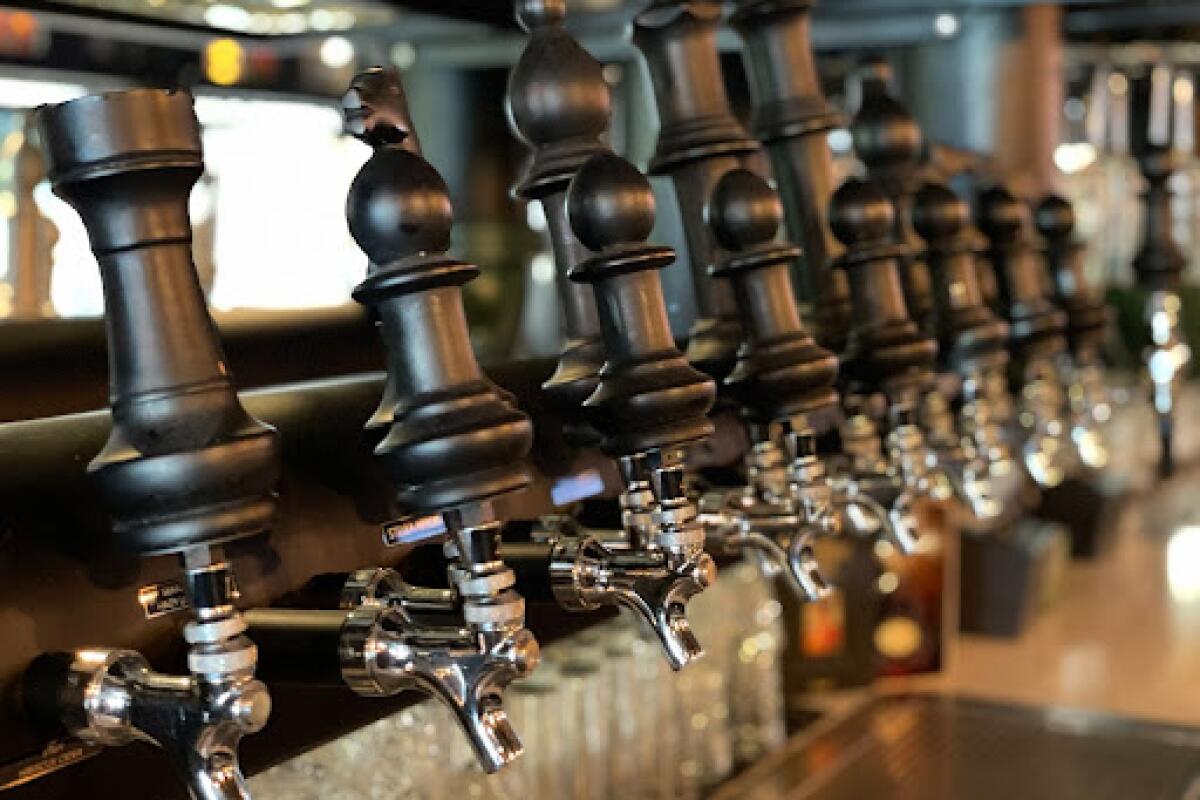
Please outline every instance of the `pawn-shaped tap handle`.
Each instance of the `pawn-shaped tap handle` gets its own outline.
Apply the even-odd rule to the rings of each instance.
[[[1174,235],[1173,192],[1169,181],[1180,165],[1178,150],[1162,145],[1149,145],[1138,156],[1138,164],[1146,183],[1146,191],[1142,194],[1145,207],[1141,243],[1132,265],[1139,286],[1148,291],[1178,291],[1181,277],[1188,262]]]
[[[716,397],[713,382],[690,365],[675,345],[670,329],[658,270],[670,264],[674,257],[673,249],[645,244],[655,220],[655,201],[649,182],[631,163],[609,152],[592,156],[572,179],[567,196],[568,215],[575,235],[594,255],[571,270],[571,279],[593,285],[605,350],[605,363],[598,386],[585,403],[594,427],[604,436],[604,449],[612,455],[624,456],[677,447],[709,435],[713,428],[706,416]]]
[[[849,179],[835,192],[830,204],[829,219],[834,234],[846,249],[835,265],[849,274],[854,313],[844,366],[852,381],[867,392],[880,391],[892,395],[916,389],[928,383],[936,352],[936,343],[922,335],[909,315],[899,271],[899,259],[907,253],[906,245],[893,243],[892,233],[895,223],[895,211],[887,197],[876,184],[858,179]]]
[[[1034,216],[1035,225],[1045,244],[1045,256],[1053,281],[1056,299],[1067,315],[1069,344],[1073,353],[1082,361],[1095,361],[1111,319],[1110,310],[1093,290],[1087,277],[1085,267],[1086,245],[1074,235],[1076,222],[1074,210],[1070,202],[1060,196],[1051,194],[1044,198],[1035,209]]]
[[[478,274],[478,268],[447,255],[453,217],[447,188],[438,172],[423,157],[405,147],[409,129],[401,84],[396,71],[375,68],[357,76],[343,102],[349,129],[374,150],[352,183],[347,202],[347,218],[351,234],[370,260],[368,276],[353,292],[356,300],[375,309],[388,355],[388,370],[394,404],[390,429],[375,451],[387,461],[402,504],[417,513],[436,513],[522,489],[530,482],[524,460],[532,445],[532,425],[481,372],[472,350],[460,287]]]
[[[766,423],[783,420],[798,415],[817,415],[836,407],[839,398],[834,387],[837,375],[837,356],[818,346],[802,325],[791,281],[791,265],[800,252],[798,247],[777,243],[776,236],[784,213],[778,194],[758,174],[739,168],[726,173],[715,186],[705,212],[714,237],[729,255],[710,268],[712,276],[731,280],[744,337],[735,368],[725,381],[753,421]]]
[[[895,243],[907,245],[908,251],[900,259],[901,274],[909,313],[923,328],[929,323],[935,306],[933,289],[928,265],[920,258],[920,243],[913,228],[911,216],[913,197],[919,186],[920,159],[924,146],[923,134],[915,119],[902,102],[891,93],[892,69],[883,59],[871,59],[860,67],[858,78],[861,91],[861,104],[850,126],[854,147],[873,180],[878,183],[895,207],[892,236]]]
[[[187,92],[141,89],[87,97],[41,109],[39,122],[54,190],[80,214],[100,267],[104,286],[113,426],[108,442],[88,467],[112,516],[111,534],[118,548],[141,553],[177,552],[261,533],[273,517],[279,457],[276,431],[250,416],[242,407],[204,299],[191,254],[192,230],[188,213],[189,193],[203,170],[199,127]]]
[[[926,259],[931,271],[938,314],[938,332],[940,351],[947,364],[964,374],[1003,367],[1008,358],[1005,348],[1008,336],[1008,326],[986,304],[975,257],[977,234],[972,225],[969,205],[945,185],[927,182],[914,196],[913,221],[916,231],[926,242]]]
[[[1054,305],[1048,294],[1048,281],[1037,259],[1031,239],[1031,222],[1028,208],[1003,186],[996,186],[981,192],[976,213],[979,228],[988,239],[988,256],[996,275],[1001,304],[1010,324],[1010,335],[1023,357],[1056,355],[1065,349],[1066,314]]]

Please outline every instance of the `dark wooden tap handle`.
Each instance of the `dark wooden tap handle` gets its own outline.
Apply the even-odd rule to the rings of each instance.
[[[556,268],[556,286],[563,313],[565,341],[556,370],[544,387],[556,403],[566,411],[578,410],[597,385],[604,357],[598,318],[591,286],[569,280],[570,270],[590,256],[572,232],[567,216],[565,197],[570,180],[589,157],[608,148],[601,140],[608,128],[611,112],[611,96],[600,64],[562,27],[566,14],[565,0],[516,0],[516,17],[529,36],[529,41],[509,76],[506,98],[511,127],[531,152],[513,193],[527,200],[540,202],[545,216]]]
[[[865,393],[883,392],[891,396],[918,389],[928,383],[936,353],[936,343],[923,335],[908,313],[898,263],[907,251],[907,246],[893,241],[894,209],[883,191],[874,183],[858,179],[849,179],[835,193],[830,204],[829,217],[833,233],[846,248],[836,265],[848,273],[854,313],[844,364],[854,388]]]
[[[1086,244],[1075,236],[1075,216],[1073,207],[1067,200],[1057,195],[1048,195],[1035,208],[1034,220],[1039,233],[1043,238],[1046,264],[1053,280],[1055,299],[1067,315],[1067,330],[1068,342],[1072,352],[1080,362],[1094,363],[1098,360],[1112,315],[1102,296],[1093,290],[1085,271]]]
[[[391,408],[390,427],[376,451],[386,460],[401,503],[413,512],[436,513],[523,489],[530,482],[525,459],[532,445],[532,424],[484,375],[473,354],[462,298],[462,285],[477,276],[478,268],[447,255],[453,221],[448,189],[436,169],[418,153],[404,146],[410,127],[400,78],[395,70],[376,68],[356,76],[343,102],[350,130],[374,150],[351,184],[346,209],[350,232],[369,259],[368,277],[353,291],[356,300],[375,309],[387,353]]]
[[[925,257],[931,273],[935,297],[939,354],[945,367],[966,374],[982,369],[1004,366],[1008,359],[1007,349],[1008,325],[987,305],[976,260],[977,233],[972,224],[969,205],[945,185],[928,182],[915,194],[912,209],[914,228],[926,243]]]
[[[828,132],[842,124],[842,115],[829,104],[822,91],[811,42],[811,13],[816,0],[736,0],[730,22],[744,42],[743,54],[752,97],[754,134],[768,150],[785,209],[785,222],[791,239],[804,247],[804,269],[799,274],[803,297],[813,303],[818,339],[837,354],[844,350],[852,318],[850,291],[844,271],[830,268],[838,247],[828,223],[828,202],[835,189],[832,154],[827,141]]]
[[[885,61],[874,59],[863,64],[858,73],[861,90],[861,104],[851,123],[850,128],[856,152],[867,167],[871,178],[880,185],[895,209],[894,241],[907,246],[908,252],[899,259],[909,314],[924,331],[932,331],[935,300],[928,266],[921,257],[921,243],[913,227],[912,216],[913,197],[920,185],[919,170],[924,141],[921,129],[906,107],[891,92],[891,68]]]
[[[185,92],[141,89],[87,97],[42,109],[39,120],[55,193],[72,205],[84,221],[104,284],[113,429],[105,448],[89,465],[112,517],[112,532],[118,547],[144,553],[175,552],[263,532],[273,516],[279,461],[277,432],[247,414],[239,400],[200,287],[191,254],[192,231],[188,213],[189,192],[203,170],[200,136],[191,96]]]
[[[1051,357],[1063,352],[1066,346],[1067,315],[1056,306],[1049,295],[1049,282],[1032,241],[1032,224],[1028,208],[1001,185],[986,190],[980,194],[976,211],[978,226],[988,240],[987,257],[996,275],[1000,304],[1010,324],[1010,336],[1015,349],[1014,353],[1021,361]]]
[[[800,248],[778,243],[776,236],[784,214],[778,195],[761,176],[740,168],[729,172],[718,181],[705,210],[714,236],[728,255],[710,269],[713,276],[728,279],[732,284],[744,334],[735,369],[726,380],[749,419],[760,424],[785,421],[797,415],[827,415],[838,406],[839,398],[834,386],[839,368],[836,356],[817,345],[802,324],[793,289],[790,270]]]
[[[660,124],[656,147],[648,168],[649,174],[670,176],[680,213],[699,314],[688,336],[688,360],[720,382],[732,371],[742,336],[731,286],[708,276],[708,268],[722,255],[704,218],[704,206],[715,185],[725,172],[743,165],[743,160],[759,151],[760,144],[748,135],[732,112],[722,76],[717,38],[722,16],[721,4],[712,0],[656,0],[633,19],[632,42],[641,52],[651,78]]]
[[[570,278],[593,286],[607,358],[597,388],[586,403],[595,427],[604,437],[604,449],[613,455],[622,456],[678,447],[709,435],[713,431],[707,415],[715,399],[714,382],[692,367],[678,350],[671,335],[658,270],[670,264],[675,255],[671,248],[645,244],[655,221],[655,201],[649,182],[631,163],[609,152],[592,156],[572,180],[566,200],[573,232],[594,255],[573,269]]]

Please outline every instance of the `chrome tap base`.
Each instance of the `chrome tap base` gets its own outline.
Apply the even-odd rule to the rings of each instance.
[[[254,678],[258,649],[243,635],[247,624],[232,604],[237,595],[229,564],[204,547],[185,552],[185,589],[193,609],[183,634],[191,646],[188,655],[189,675],[181,676],[156,673],[138,652],[116,649],[81,649],[63,660],[70,665],[56,677],[59,718],[70,734],[104,746],[120,746],[136,740],[153,743],[165,751],[186,779],[189,793],[196,800],[231,800],[250,797],[239,763],[238,744],[244,735],[261,731],[270,716],[271,702],[266,686]],[[62,653],[45,658],[62,659]]]
[[[716,562],[704,551],[705,533],[695,505],[686,494],[682,462],[677,454],[652,451],[620,459],[625,486],[620,498],[624,529],[621,541],[603,541],[591,535],[564,535],[556,539],[550,561],[550,578],[556,601],[567,610],[586,611],[613,604],[631,610],[658,637],[670,668],[678,670],[703,655],[703,649],[691,629],[686,613],[688,600],[712,584],[716,577]]]
[[[503,691],[513,681],[531,674],[540,659],[538,642],[525,626],[525,602],[515,590],[515,575],[497,555],[500,528],[489,507],[450,511],[444,516],[451,537],[446,543],[451,590],[409,586],[393,570],[365,570],[352,574],[342,590],[347,612],[339,637],[342,678],[359,695],[381,697],[407,690],[419,690],[442,702],[453,712],[485,771],[494,773],[523,754],[523,747],[502,706]]]

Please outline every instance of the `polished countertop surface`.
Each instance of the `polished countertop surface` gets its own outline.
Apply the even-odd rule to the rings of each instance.
[[[966,635],[961,638],[943,675],[911,682],[907,685],[985,698],[1042,706],[1072,707],[1170,723],[1200,726],[1200,471],[1192,470],[1123,505],[1112,547],[1092,561],[1073,561],[1067,566],[1060,595],[1050,607],[1041,611],[1017,639]]]
[[[716,800],[848,800],[862,797],[922,800],[1075,800],[1195,800],[1200,797],[1200,471],[1189,471],[1122,504],[1112,545],[1096,558],[1068,564],[1059,595],[1016,639],[966,635],[956,643],[945,670],[937,675],[888,679],[868,689],[812,697],[826,715],[786,746],[716,793]]]

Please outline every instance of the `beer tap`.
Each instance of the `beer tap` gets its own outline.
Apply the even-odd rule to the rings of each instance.
[[[423,520],[443,541],[449,590],[410,586],[389,570],[367,570],[352,574],[343,590],[341,611],[321,612],[263,609],[251,613],[253,627],[277,639],[280,635],[312,636],[318,630],[335,635],[342,679],[360,696],[388,696],[415,689],[438,699],[453,712],[484,770],[492,773],[519,757],[523,748],[504,711],[501,695],[509,683],[532,672],[539,659],[539,645],[524,624],[525,602],[514,588],[516,576],[499,554],[501,522],[494,509],[495,499],[523,490],[530,482],[525,460],[532,444],[532,424],[482,372],[471,348],[461,289],[479,270],[447,254],[453,221],[447,186],[409,137],[410,123],[398,73],[376,67],[356,76],[342,101],[347,130],[373,149],[350,188],[345,212],[351,234],[369,259],[368,276],[352,293],[357,301],[375,310],[385,348],[392,406],[385,435],[376,449],[396,487],[398,504],[410,513],[414,531]]]
[[[926,443],[916,418],[921,397],[930,383],[937,343],[922,334],[908,315],[897,262],[908,248],[891,240],[895,224],[893,207],[878,185],[859,179],[849,179],[832,196],[829,213],[832,231],[846,249],[835,265],[847,272],[854,306],[854,320],[842,366],[856,411],[842,428],[843,449],[850,458],[852,471],[858,481],[875,487],[897,528],[916,531],[916,507],[924,498],[942,502],[952,497],[953,484]],[[886,399],[891,428],[887,435],[888,457],[884,459],[871,407],[871,398],[881,395]]]
[[[822,419],[827,426],[840,420],[836,357],[816,344],[803,327],[794,298],[790,268],[800,248],[775,241],[783,216],[781,201],[764,179],[745,168],[727,172],[715,185],[704,212],[715,238],[725,255],[709,269],[713,277],[730,281],[746,338],[739,349],[736,367],[725,381],[754,432],[754,444],[746,462],[751,485],[727,498],[704,516],[724,550],[756,552],[769,574],[780,571],[800,601],[822,599],[829,591],[813,555],[813,536],[842,531],[842,523],[834,503],[854,502],[846,498],[837,498],[822,461],[817,457],[815,424]],[[792,463],[789,469],[775,440],[779,433],[772,428],[786,431]],[[889,532],[893,532],[888,516],[872,503],[868,509]],[[911,542],[902,538],[896,542],[907,549]]]
[[[1109,416],[1101,351],[1111,317],[1108,307],[1092,290],[1084,270],[1085,244],[1073,236],[1075,225],[1074,211],[1069,201],[1051,194],[1040,202],[1034,213],[1035,224],[1044,241],[1046,262],[1052,277],[1055,300],[1066,313],[1068,349],[1064,357],[1063,369],[1067,377],[1072,439],[1082,464],[1092,469],[1102,469],[1108,462],[1108,449],[1098,428]]]
[[[1147,185],[1143,197],[1145,208],[1141,243],[1133,262],[1138,285],[1146,294],[1144,318],[1149,334],[1150,343],[1143,356],[1151,382],[1153,404],[1158,420],[1161,445],[1159,474],[1170,475],[1174,467],[1173,435],[1180,387],[1191,359],[1191,352],[1182,330],[1180,287],[1186,259],[1175,240],[1172,230],[1173,223],[1171,177],[1177,167],[1177,152],[1165,145],[1147,144],[1139,155],[1138,162]]]
[[[768,573],[782,571],[801,600],[821,597],[826,587],[815,572],[808,543],[814,532],[841,530],[840,515],[850,492],[835,492],[814,447],[818,433],[837,424],[841,415],[834,384],[837,372],[836,356],[817,346],[803,329],[795,303],[790,268],[802,250],[786,243],[775,247],[757,237],[763,228],[774,238],[781,222],[771,215],[782,210],[775,192],[742,167],[761,149],[732,114],[722,79],[716,37],[721,18],[720,3],[672,0],[659,0],[634,19],[633,41],[643,54],[654,86],[661,126],[651,168],[671,176],[681,210],[698,295],[722,298],[737,316],[727,324],[722,359],[708,358],[693,362],[714,377],[746,415],[754,444],[745,461],[749,486],[710,493],[703,500],[706,521],[718,547],[736,552],[750,548]],[[784,393],[770,402],[747,387],[758,385],[763,391]],[[885,513],[870,524],[894,534]],[[786,459],[777,441],[784,430],[790,452]],[[766,216],[749,220],[720,217],[722,213]],[[853,503],[869,515],[878,509],[863,500]],[[776,541],[792,542],[796,552],[789,556]],[[730,248],[747,249],[742,259]]]
[[[671,248],[646,244],[654,222],[655,204],[649,181],[633,165],[609,151],[590,156],[571,181],[566,200],[572,231],[593,255],[571,269],[570,278],[593,286],[606,355],[598,386],[584,405],[593,425],[603,436],[602,449],[618,461],[624,485],[620,498],[624,538],[606,543],[595,537],[562,537],[550,557],[551,580],[560,604],[580,611],[606,604],[620,604],[640,615],[658,637],[671,668],[679,669],[703,653],[686,618],[687,601],[714,581],[716,566],[704,549],[704,532],[685,486],[682,448],[711,434],[713,428],[707,417],[716,395],[712,381],[692,367],[676,348],[669,327],[658,271],[675,257]]]
[[[829,132],[843,123],[840,113],[829,104],[823,94],[811,44],[811,14],[816,0],[736,0],[730,22],[744,42],[743,53],[753,106],[752,133],[767,149],[785,209],[785,224],[790,239],[804,247],[804,269],[798,273],[802,297],[812,304],[818,342],[837,354],[844,352],[852,317],[850,290],[845,273],[830,266],[839,246],[828,225],[828,203],[835,189],[832,156],[827,139]]]
[[[921,240],[913,225],[913,203],[919,187],[923,138],[921,129],[902,102],[891,95],[891,68],[884,60],[872,59],[863,65],[858,75],[862,103],[849,126],[857,153],[867,167],[872,181],[882,190],[894,209],[891,241],[900,247],[897,263],[909,315],[922,335],[936,340],[934,291]],[[978,519],[990,519],[1000,512],[986,475],[987,470],[965,452],[946,394],[957,394],[956,373],[930,372],[930,381],[920,390],[916,418],[929,435],[929,442],[959,500]],[[903,441],[914,448],[913,458],[919,445],[914,436],[894,437],[893,447]]]
[[[998,496],[1011,498],[1018,492],[1021,472],[1016,466],[1004,424],[1012,404],[1007,385],[1009,327],[986,304],[975,257],[978,234],[973,227],[968,204],[943,184],[927,183],[914,195],[912,209],[914,229],[926,243],[925,257],[931,274],[941,368],[956,374],[960,379],[958,430],[963,436],[954,447],[940,448],[942,453],[955,453],[966,480],[985,477]]]
[[[712,433],[706,415],[714,400],[713,382],[691,367],[675,346],[668,324],[661,284],[655,272],[673,261],[673,250],[644,244],[654,222],[654,201],[644,176],[600,142],[610,120],[610,96],[600,65],[563,27],[566,11],[564,0],[516,0],[516,17],[531,37],[509,79],[508,108],[513,129],[533,151],[516,193],[543,203],[555,257],[560,297],[566,309],[568,340],[589,341],[587,363],[575,358],[570,342],[555,376],[570,375],[586,421],[600,435],[602,450],[617,461],[621,477],[622,530],[616,533],[569,528],[555,531],[549,547],[508,545],[504,553],[522,574],[550,574],[554,600],[569,610],[584,611],[615,605],[630,609],[658,637],[671,668],[680,669],[702,652],[686,618],[686,602],[715,578],[715,563],[703,550],[704,534],[683,481],[682,448]],[[547,388],[558,392],[566,383],[552,379]]]
[[[188,196],[203,169],[200,135],[190,96],[186,92],[142,89],[81,98],[40,110],[40,126],[53,188],[81,215],[101,270],[105,296],[113,428],[107,443],[88,467],[111,516],[111,540],[115,548],[143,555],[179,555],[189,620],[182,629],[188,648],[186,676],[155,672],[139,653],[117,648],[94,648],[42,656],[26,676],[26,703],[35,721],[57,722],[82,739],[110,747],[145,740],[163,749],[184,777],[192,798],[211,800],[249,797],[236,752],[241,737],[264,728],[272,706],[265,685],[254,678],[258,650],[247,636],[232,567],[221,551],[225,543],[264,533],[271,526],[279,468],[278,435],[242,408],[205,304],[192,259]]]
[[[1010,326],[1010,340],[1015,358],[1010,374],[1020,389],[1018,419],[1025,432],[1022,454],[1026,470],[1041,488],[1052,488],[1062,483],[1076,465],[1067,423],[1063,418],[1064,400],[1059,362],[1066,349],[1067,316],[1047,296],[1045,275],[1031,240],[1029,210],[1006,189],[998,186],[984,191],[980,196],[977,210],[978,226],[988,240],[986,256],[996,275],[1000,302]]]

